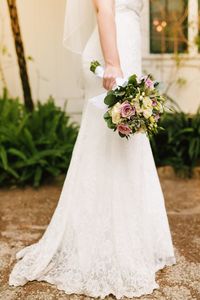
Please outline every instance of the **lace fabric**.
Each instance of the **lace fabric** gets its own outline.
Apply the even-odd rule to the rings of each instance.
[[[17,253],[17,261],[10,275],[9,284],[16,286],[23,285],[32,280],[45,281],[55,285],[68,294],[74,293],[103,298],[111,293],[119,299],[125,296],[130,298],[152,293],[153,290],[160,287],[155,280],[155,272],[167,265],[171,265],[176,263],[163,195],[152,154],[149,141],[145,134],[139,133],[132,136],[129,141],[120,138],[107,127],[103,117],[106,107],[103,101],[105,95],[101,85],[101,81],[88,71],[89,64],[91,59],[97,59],[103,62],[97,28],[92,34],[85,48],[82,60],[85,79],[86,99],[79,134],[74,149],[70,165],[57,206],[50,223],[41,239],[36,243],[25,248]],[[118,37],[118,44],[123,71],[126,76],[132,73],[141,74],[141,65],[140,28],[138,15],[131,10],[118,10],[116,14],[116,21]]]

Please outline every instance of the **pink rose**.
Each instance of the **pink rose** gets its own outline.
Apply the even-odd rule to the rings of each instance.
[[[148,77],[145,81],[146,86],[149,88],[153,88],[154,86],[154,85],[153,81],[149,78]]]
[[[142,76],[140,79],[140,80],[144,80],[145,81],[145,85],[149,88],[154,88],[154,82],[147,76]]]
[[[130,117],[135,114],[135,108],[132,106],[131,105],[128,101],[125,101],[125,102],[121,104],[120,111],[122,117],[126,118]]]
[[[120,132],[120,133],[125,135],[128,136],[132,131],[128,125],[124,124],[119,124],[117,127],[118,132]]]

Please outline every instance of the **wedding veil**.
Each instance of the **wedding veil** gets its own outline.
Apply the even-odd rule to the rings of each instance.
[[[65,19],[64,24],[63,45],[69,50],[74,53],[78,54],[82,54],[87,41],[89,38],[94,28],[96,21],[92,0],[67,0],[66,3]]]

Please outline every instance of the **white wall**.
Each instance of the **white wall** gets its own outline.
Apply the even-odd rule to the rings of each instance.
[[[77,87],[76,83],[76,79],[73,74],[74,64],[78,63],[70,55],[65,49],[62,44],[62,40],[65,6],[66,0],[17,0],[18,10],[20,22],[25,48],[26,56],[32,56],[34,61],[28,61],[28,68],[34,101],[35,99],[46,100],[50,93],[55,98],[58,105],[63,105],[65,99],[69,99],[68,105],[68,109],[73,115],[75,119],[79,118],[83,102],[80,98],[81,92]],[[173,98],[178,101],[184,111],[194,112],[199,104],[200,100],[200,62],[199,55],[194,54],[174,76],[174,82],[179,76],[187,78],[187,84],[180,88],[175,84],[170,88],[170,93]],[[0,40],[9,50],[11,57],[0,54],[0,63],[3,67],[9,90],[12,96],[18,96],[22,97],[21,85],[18,73],[18,69],[10,26],[8,10],[6,0],[0,0]],[[176,73],[173,61],[169,55],[162,56],[149,54],[149,38],[148,1],[144,0],[145,3],[142,15],[143,47],[143,70],[150,72],[158,79],[167,83],[172,78],[172,73]]]
[[[65,7],[66,0],[18,0],[17,5],[22,34],[25,47],[26,56],[32,56],[34,61],[28,61],[28,69],[32,90],[34,100],[39,99],[46,100],[49,95],[54,95],[57,105],[63,105],[65,99],[70,99],[68,109],[73,113],[79,112],[81,104],[79,99],[81,91],[77,88],[73,70],[75,63],[69,53],[65,49],[62,44],[63,27]],[[11,29],[10,27],[8,10],[6,0],[0,0],[0,20],[3,26],[0,27],[0,34],[3,35],[3,43],[9,50],[11,57],[5,55],[0,57],[4,69],[9,90],[12,96],[22,96],[21,84],[18,73],[18,69],[15,52]]]

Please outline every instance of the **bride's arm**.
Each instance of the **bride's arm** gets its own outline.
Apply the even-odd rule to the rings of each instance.
[[[103,83],[104,88],[108,90],[112,89],[112,88],[115,83],[115,79],[118,77],[123,77],[123,75],[120,64],[120,60],[117,45],[116,31],[115,18],[115,0],[93,0],[97,13],[97,20],[99,31],[101,45],[104,58],[105,62],[105,69]]]

